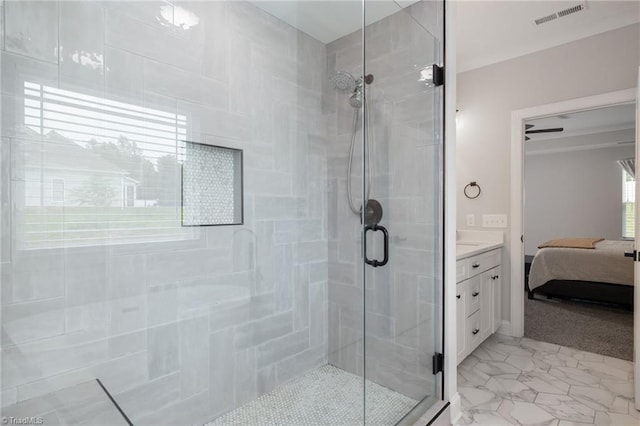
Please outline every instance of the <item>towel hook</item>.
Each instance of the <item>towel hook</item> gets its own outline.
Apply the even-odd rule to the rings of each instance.
[[[472,181],[464,187],[464,194],[467,198],[471,199],[475,199],[479,197],[481,193],[481,188],[477,182],[473,181]],[[474,195],[471,194],[476,191],[472,189],[477,187],[477,193]]]

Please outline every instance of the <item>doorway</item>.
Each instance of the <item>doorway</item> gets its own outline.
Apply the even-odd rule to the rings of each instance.
[[[512,223],[510,239],[511,255],[511,286],[510,290],[511,320],[511,334],[520,338],[524,333],[524,300],[525,296],[524,283],[524,248],[523,209],[524,193],[523,189],[524,165],[524,139],[525,123],[528,121],[551,116],[583,111],[587,111],[610,106],[633,103],[635,102],[635,89],[625,90],[534,107],[512,112],[511,147],[511,213]]]
[[[629,361],[633,361],[633,316],[634,262],[624,254],[633,251],[635,207],[635,106],[632,102],[584,111],[570,112],[525,121],[523,229],[524,241],[524,284],[527,296],[524,300],[525,324],[524,337]],[[574,324],[571,328],[558,326],[561,324]]]

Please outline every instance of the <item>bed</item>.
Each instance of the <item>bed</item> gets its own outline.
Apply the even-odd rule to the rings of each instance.
[[[593,242],[593,248],[555,247],[548,247],[540,248],[532,262],[528,280],[528,299],[533,299],[535,294],[542,294],[549,298],[556,297],[573,298],[600,302],[620,304],[629,307],[633,305],[634,277],[634,263],[632,259],[623,255],[627,251],[633,251],[635,244],[631,241],[602,240]]]

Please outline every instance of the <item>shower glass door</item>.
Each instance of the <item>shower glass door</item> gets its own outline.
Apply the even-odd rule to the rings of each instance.
[[[442,131],[443,86],[433,85],[432,64],[440,65],[443,42],[443,1],[421,1],[402,7],[396,1],[365,1],[365,21],[363,41],[364,73],[372,84],[365,84],[364,126],[365,134],[361,141],[365,155],[361,165],[364,175],[362,191],[367,202],[362,214],[365,342],[364,347],[365,383],[365,424],[379,424],[379,407],[392,405],[395,409],[395,420],[410,422],[442,398],[442,374],[433,373],[433,355],[442,352],[442,160],[443,156]],[[380,403],[384,400],[393,400],[392,404]]]

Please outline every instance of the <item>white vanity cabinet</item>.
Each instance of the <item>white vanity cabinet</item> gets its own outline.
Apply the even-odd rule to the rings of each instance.
[[[484,252],[480,252],[471,256],[457,260],[456,310],[457,322],[457,358],[458,364],[499,327],[501,315],[501,248],[494,248]]]

